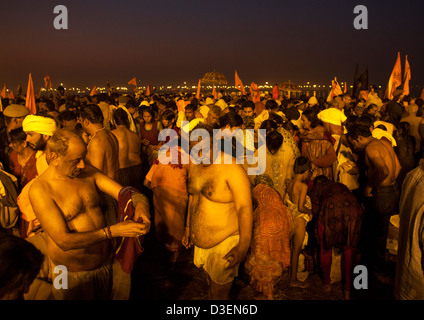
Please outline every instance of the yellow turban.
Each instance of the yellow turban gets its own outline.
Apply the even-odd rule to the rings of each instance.
[[[32,131],[41,134],[49,136],[52,136],[55,131],[56,131],[57,127],[56,122],[54,119],[41,116],[33,115],[30,115],[26,116],[22,123],[23,131],[27,132]]]

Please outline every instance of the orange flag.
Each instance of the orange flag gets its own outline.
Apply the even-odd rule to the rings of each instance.
[[[199,79],[197,89],[196,97],[199,101],[201,98],[201,93],[200,95],[201,85],[201,79]]]
[[[7,99],[7,91],[5,83],[1,93],[1,98],[5,99],[6,97]]]
[[[243,84],[237,73],[237,71],[235,71],[235,87],[241,91],[242,95],[246,95],[245,89]]]
[[[215,100],[218,100],[217,95],[216,89],[214,83],[213,86],[212,95],[213,95]]]
[[[13,91],[12,90],[9,94],[9,100],[15,100],[15,96]]]
[[[409,82],[411,78],[411,72],[409,63],[406,54],[405,59],[405,67],[404,78],[403,93],[405,96],[409,95],[410,91]]]
[[[332,79],[332,88],[330,92],[328,98],[327,96],[327,101],[331,101],[335,96],[342,95],[343,93],[341,88],[338,82],[336,76],[333,81]]]
[[[26,102],[25,106],[29,109],[31,115],[32,114],[36,114],[37,110],[36,111],[35,95],[32,77],[31,72],[29,75],[28,87],[27,89]]]
[[[258,87],[254,82],[252,82],[250,88],[250,92],[252,96],[252,100],[254,103],[259,102],[260,102],[260,95]]]
[[[388,86],[387,94],[387,98],[391,100],[393,99],[393,93],[396,89],[398,87],[402,84],[401,65],[400,52],[398,52],[398,54],[396,62],[389,79]]]
[[[136,77],[132,78],[128,83],[130,85],[135,85],[133,86],[137,87],[137,82]]]
[[[97,91],[97,90],[96,86],[94,86],[90,94],[90,96],[93,96],[98,94]]]
[[[344,93],[347,93],[347,84],[345,81],[344,86]]]
[[[272,95],[273,93],[273,98],[274,100],[278,100],[279,96],[279,90],[277,85],[275,85],[273,89]]]
[[[146,91],[146,95],[149,96],[150,96],[151,92],[150,91],[150,85],[147,85]]]
[[[49,75],[47,75],[44,77],[45,87],[47,90],[52,89],[52,83]]]

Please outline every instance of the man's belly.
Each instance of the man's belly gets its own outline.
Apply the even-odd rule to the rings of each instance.
[[[105,264],[110,257],[110,247],[108,241],[103,241],[92,246],[87,248],[64,251],[57,246],[50,239],[48,242],[48,254],[50,258],[55,265],[62,265],[66,267],[68,271],[76,272],[93,270],[99,268]]]
[[[194,196],[190,210],[190,221],[191,239],[194,245],[205,249],[213,247],[232,235],[238,234],[238,218],[233,202],[225,203],[214,202],[202,196]]]

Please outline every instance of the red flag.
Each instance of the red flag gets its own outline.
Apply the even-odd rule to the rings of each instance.
[[[36,111],[35,95],[32,77],[31,72],[29,75],[28,87],[27,89],[26,102],[25,106],[29,109],[31,115],[32,114],[36,114],[37,110]]]
[[[93,96],[99,94],[97,92],[97,88],[98,87],[94,86],[90,94],[90,96]]]
[[[146,96],[150,96],[151,92],[150,91],[150,85],[147,85],[146,94]]]
[[[199,79],[197,89],[196,97],[199,101],[201,98],[201,93],[200,95],[201,85],[201,79]]]
[[[132,78],[128,83],[130,85],[135,85],[133,86],[137,87],[137,82],[136,77]]]
[[[273,89],[273,98],[274,100],[278,100],[279,96],[279,90],[277,85],[275,85]]]
[[[243,84],[237,73],[237,71],[235,71],[235,87],[241,91],[242,95],[246,95],[245,89]]]
[[[347,84],[345,81],[344,86],[344,93],[347,93]]]
[[[15,96],[13,91],[10,91],[9,96],[9,100],[15,100]]]
[[[252,82],[250,87],[250,91],[252,98],[253,103],[260,102],[260,95],[258,87],[254,82]]]
[[[409,82],[411,78],[411,72],[409,63],[406,54],[405,59],[405,63],[404,80],[403,91],[403,95],[407,96],[410,92]]]
[[[214,83],[213,86],[212,95],[213,95],[215,100],[218,100],[217,95],[216,89]]]
[[[388,86],[387,94],[387,98],[391,100],[393,99],[393,93],[396,89],[398,87],[402,84],[401,66],[400,53],[399,51],[398,54],[396,62],[389,79]]]
[[[7,99],[7,91],[5,83],[1,93],[1,98],[5,99],[6,97]]]

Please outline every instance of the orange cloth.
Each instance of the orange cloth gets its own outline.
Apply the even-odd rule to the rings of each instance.
[[[274,285],[281,275],[284,269],[290,265],[290,258],[291,254],[290,243],[290,237],[292,230],[293,218],[287,207],[283,203],[280,196],[276,190],[264,184],[259,184],[252,189],[252,196],[255,205],[253,227],[253,234],[250,249],[246,258],[245,267],[250,277],[250,283],[254,289],[268,295],[274,291]]]

